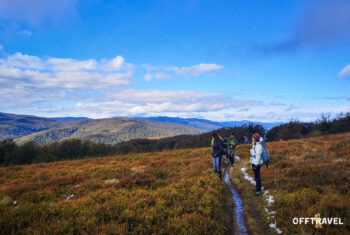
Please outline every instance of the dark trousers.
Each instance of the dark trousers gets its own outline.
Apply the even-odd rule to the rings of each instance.
[[[234,163],[235,149],[228,149],[227,151],[228,159],[229,159],[231,164],[233,165]]]
[[[253,167],[254,177],[255,175],[256,187],[256,191],[259,192],[261,191],[261,183],[260,174],[260,170],[261,166],[258,166],[254,169]]]

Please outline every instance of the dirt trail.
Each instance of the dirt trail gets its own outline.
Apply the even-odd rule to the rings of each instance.
[[[234,226],[234,234],[240,234],[245,235],[249,234],[247,228],[246,224],[246,220],[244,216],[244,212],[243,203],[240,197],[240,196],[232,183],[230,179],[229,173],[230,171],[230,166],[228,165],[227,164],[224,175],[224,180],[226,184],[231,192],[231,196],[233,200],[234,204],[234,210],[232,211],[232,215]]]

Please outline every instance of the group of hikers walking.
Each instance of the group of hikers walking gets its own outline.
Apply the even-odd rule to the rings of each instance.
[[[233,165],[235,156],[236,147],[238,143],[235,137],[234,133],[231,133],[229,139],[225,140],[219,135],[215,132],[212,136],[211,144],[212,148],[212,154],[213,170],[222,178],[221,165],[221,159],[225,154],[231,165]],[[250,150],[250,162],[252,169],[254,173],[256,184],[255,195],[260,195],[262,187],[261,186],[260,169],[262,164],[265,163],[267,166],[269,159],[269,154],[263,139],[258,133],[252,134],[252,146]],[[244,139],[244,143],[249,143],[247,138],[245,135]]]

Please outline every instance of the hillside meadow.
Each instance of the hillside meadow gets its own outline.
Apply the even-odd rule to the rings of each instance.
[[[273,196],[274,202],[268,210],[277,212],[272,216],[266,213],[267,203],[263,196],[259,197],[252,196],[252,190],[255,186],[245,179],[241,168],[246,168],[249,176],[254,177],[249,164],[249,154],[250,144],[239,146],[236,153],[241,159],[230,174],[243,199],[247,219],[250,226],[250,230],[256,234],[271,223],[277,222],[277,226],[289,234],[350,234],[350,133],[312,138],[266,143],[271,155],[269,167],[262,166],[261,171],[262,184]],[[323,217],[338,217],[342,218],[343,225],[325,225],[317,230],[314,225],[294,225],[291,220],[295,217],[315,217],[315,213]]]
[[[211,168],[210,149],[202,149],[169,151],[157,153],[141,154],[56,162],[42,164],[24,165],[0,168],[0,231],[4,234],[78,234],[149,234],[153,233],[162,234],[183,234],[187,233],[202,234],[224,234],[227,230],[223,201],[225,200],[223,192],[225,185],[209,168]]]
[[[211,170],[210,148],[175,150],[153,153],[131,154],[127,155],[5,167],[0,168],[0,231],[5,234],[63,234],[126,234],[226,234],[232,232],[229,227],[226,200],[232,196],[224,192],[227,186]],[[239,145],[236,154],[241,157],[230,170],[231,179],[239,192],[243,201],[247,226],[250,234],[276,234],[270,225],[275,225],[285,233],[290,234],[348,234],[350,230],[350,133],[313,138],[267,143],[271,161],[267,169],[264,165],[261,171],[262,183],[268,194],[256,197],[251,190],[255,187],[245,177],[253,177],[248,161],[251,144]],[[293,225],[292,221],[293,217],[314,217],[316,213],[324,217],[341,217],[344,224],[340,226],[332,225],[318,229],[311,225]],[[267,203],[266,198],[270,196],[274,199]]]

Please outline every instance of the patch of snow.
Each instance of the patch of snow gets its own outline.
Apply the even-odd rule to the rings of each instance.
[[[76,188],[80,187],[80,184],[76,184],[78,185],[75,185],[75,189]]]
[[[250,177],[246,171],[246,168],[241,168],[241,172],[243,173],[245,179],[249,181],[251,184],[256,185],[256,184],[255,180],[251,177]]]
[[[67,201],[71,199],[74,197],[74,194],[72,194],[66,198],[66,202]]]
[[[271,223],[269,224],[270,228],[273,228],[278,234],[282,234],[283,232],[278,228],[277,227],[276,220],[275,223]]]
[[[270,206],[274,203],[274,199],[272,195],[267,195],[267,199],[266,200],[268,204],[268,206]]]
[[[17,205],[18,201],[16,199],[13,203],[13,205]]]
[[[266,202],[268,203],[268,207],[270,207],[274,202],[274,200],[273,196],[268,194],[269,191],[267,189],[264,193],[264,195],[266,198]],[[270,225],[269,226],[275,230],[278,234],[282,234],[283,233],[282,230],[277,227],[277,223],[275,219],[275,223],[270,223]],[[269,211],[269,209],[267,208],[265,208],[266,213],[270,216],[267,216],[268,219],[274,219],[275,217],[276,211]]]
[[[239,156],[235,156],[235,159],[239,161],[240,161],[240,157]]]

